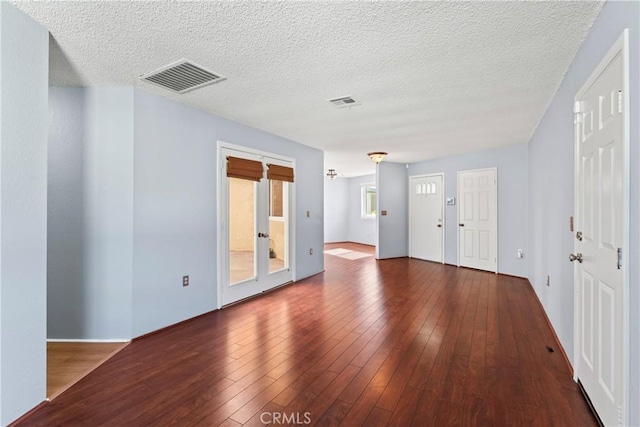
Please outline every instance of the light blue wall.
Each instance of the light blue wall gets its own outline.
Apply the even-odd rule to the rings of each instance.
[[[325,177],[324,184],[324,243],[335,242],[343,242],[348,241],[349,203],[349,179],[339,177],[332,180]]]
[[[529,277],[571,361],[573,361],[573,320],[574,312],[573,289],[573,266],[566,259],[573,249],[573,235],[568,228],[569,217],[573,214],[574,189],[573,136],[574,132],[572,110],[574,96],[606,53],[626,27],[630,29],[630,89],[629,93],[631,122],[630,137],[631,144],[630,215],[630,251],[628,258],[631,267],[629,305],[631,329],[629,333],[631,359],[629,363],[631,388],[630,399],[631,417],[628,421],[630,425],[640,425],[640,325],[640,253],[639,249],[640,235],[639,227],[640,219],[640,156],[638,119],[640,115],[639,102],[640,3],[611,1],[605,3],[588,36],[576,55],[546,113],[536,130],[529,144],[529,204],[530,208],[529,225]],[[551,287],[545,285],[546,275],[550,275]]]
[[[85,313],[88,308],[84,305],[85,291],[83,284],[83,231],[84,227],[83,198],[83,182],[84,100],[85,90],[81,88],[62,88],[50,87],[49,94],[48,181],[47,250],[47,338],[84,338]]]
[[[133,88],[51,88],[50,177],[51,182],[49,220],[52,227],[49,237],[50,338],[129,339],[217,308],[217,205],[217,140],[225,141],[295,158],[296,165],[296,276],[298,280],[321,271],[323,236],[322,152],[293,142]],[[182,275],[190,275],[190,287],[181,286]]]
[[[295,187],[296,225],[296,280],[323,271],[323,152],[253,128],[139,90],[135,91],[135,206],[133,311],[134,315],[134,337],[217,308],[217,197],[217,144],[218,140],[294,158],[296,165]],[[183,275],[190,275],[190,287],[182,288],[181,281]],[[309,248],[313,248],[313,255],[309,255]]]
[[[46,379],[46,317],[47,161],[48,31],[3,0],[0,5],[0,346],[0,425],[7,425],[45,399]]]
[[[182,320],[217,309],[216,266],[217,217],[216,208],[217,175],[216,130],[212,125],[210,114],[137,90],[135,98],[135,208],[133,313],[134,323],[134,335],[138,336]],[[183,275],[190,275],[190,286],[182,287]]]
[[[528,253],[524,252],[524,258],[517,259],[517,249],[527,249],[527,193],[528,189],[527,168],[527,146],[520,145],[457,156],[410,164],[408,172],[409,176],[436,173],[445,173],[445,197],[457,197],[457,171],[497,167],[498,191],[497,199],[498,207],[498,266],[499,272],[526,278],[527,272]],[[445,263],[457,265],[458,228],[457,205],[445,205]]]
[[[85,119],[83,161],[83,205],[84,209],[83,250],[83,304],[85,308],[85,320],[83,324],[83,338],[123,340],[131,339],[132,333],[132,296],[131,292],[133,271],[133,150],[134,136],[133,131],[134,93],[132,88],[86,88],[84,101]]]
[[[376,175],[366,175],[364,176],[349,178],[348,189],[348,218],[347,222],[348,232],[348,241],[370,245],[376,245],[377,231],[376,220],[373,218],[362,218],[361,213],[361,185],[367,183],[376,185]]]
[[[377,165],[376,183],[377,191],[377,215],[376,219],[378,240],[376,247],[376,258],[381,259],[408,256],[408,181],[407,168],[405,164],[383,162]],[[382,215],[382,210],[387,211],[387,215]]]
[[[51,87],[50,93],[48,224],[48,338],[61,339],[127,340],[132,337],[133,216],[133,88],[59,88]]]

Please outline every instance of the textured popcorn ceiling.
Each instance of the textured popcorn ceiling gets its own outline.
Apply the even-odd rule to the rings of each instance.
[[[13,2],[22,10],[47,27],[52,34],[51,85],[135,85],[149,91],[324,150],[326,167],[336,169],[340,176],[355,176],[375,171],[365,153],[375,150],[389,151],[388,161],[405,163],[527,142],[603,3],[595,2],[290,2]],[[140,76],[184,57],[227,77],[227,80],[183,95],[171,93],[139,80]],[[347,95],[355,97],[362,105],[348,109],[336,109],[325,100]]]

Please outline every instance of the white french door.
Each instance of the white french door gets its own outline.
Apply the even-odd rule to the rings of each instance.
[[[626,254],[628,230],[626,213],[628,196],[628,145],[625,141],[625,128],[628,123],[628,104],[625,100],[628,85],[626,83],[626,32],[605,57],[576,96],[575,156],[576,160],[575,227],[574,253],[569,256],[575,264],[575,375],[582,385],[604,425],[625,425],[625,326],[625,270],[628,258]]]
[[[443,174],[415,176],[410,177],[410,201],[410,223],[409,227],[410,249],[410,257],[443,263],[444,259],[444,201]]]
[[[292,252],[291,237],[292,199],[293,183],[268,174],[275,167],[281,167],[285,170],[293,170],[293,162],[277,156],[225,147],[220,150],[220,226],[220,289],[221,305],[226,305],[260,293],[292,281],[291,256]],[[238,163],[240,173],[230,173],[231,168]]]
[[[458,172],[458,227],[459,231],[458,258],[458,265],[488,271],[497,272],[497,172],[495,168]]]

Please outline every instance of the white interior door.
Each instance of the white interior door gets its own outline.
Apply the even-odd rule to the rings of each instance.
[[[444,261],[443,239],[444,235],[444,201],[443,174],[410,177],[410,257],[443,263]]]
[[[220,266],[221,274],[221,305],[226,305],[257,294],[288,282],[292,281],[291,256],[291,212],[292,208],[291,197],[293,183],[274,178],[269,179],[267,172],[272,165],[282,166],[292,168],[292,163],[287,160],[258,153],[227,148],[222,148],[220,152],[221,166],[220,180],[221,246]],[[228,158],[248,160],[260,165],[260,177],[254,180],[228,175]]]
[[[458,223],[459,231],[458,262],[460,266],[495,272],[497,272],[497,178],[496,168],[479,170],[464,171],[458,173]]]
[[[575,262],[576,297],[576,334],[577,352],[576,374],[604,425],[624,425],[624,312],[624,272],[621,259],[625,233],[625,177],[624,110],[624,49],[618,45],[610,52],[576,96],[576,239],[570,259]]]

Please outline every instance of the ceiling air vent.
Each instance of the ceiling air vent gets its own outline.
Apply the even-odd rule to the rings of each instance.
[[[224,80],[226,78],[184,59],[177,62],[161,68],[153,72],[139,77],[143,80],[181,94],[214,83]]]
[[[341,97],[330,99],[327,101],[330,103],[335,107],[338,108],[344,108],[354,106],[361,105],[359,101],[357,101],[353,98],[350,96],[344,96],[346,97]]]

